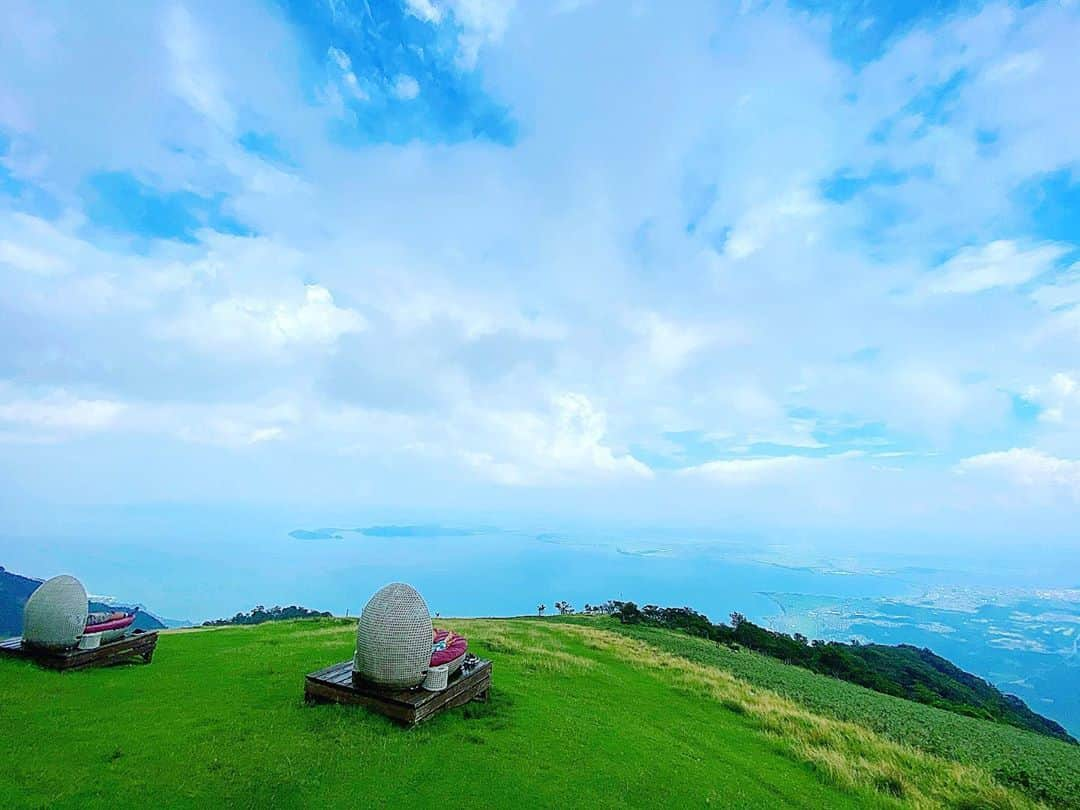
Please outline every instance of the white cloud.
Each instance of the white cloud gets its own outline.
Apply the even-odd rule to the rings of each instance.
[[[458,38],[459,55],[458,62],[460,67],[470,70],[475,67],[480,50],[485,44],[498,42],[503,36],[507,28],[517,0],[447,0],[447,6],[451,9],[455,19],[462,28]]]
[[[475,67],[479,52],[483,46],[499,42],[505,34],[517,0],[405,0],[405,12],[432,25],[442,24],[449,12],[459,29],[457,43],[458,47],[457,62],[459,67],[469,71]],[[406,98],[416,97],[414,93]]]
[[[429,329],[444,321],[451,322],[470,340],[508,330],[523,337],[549,341],[565,340],[570,334],[567,325],[545,314],[525,311],[526,307],[513,295],[496,290],[464,287],[436,274],[418,271],[406,276],[396,265],[387,270],[373,273],[366,288],[366,298],[393,322],[396,328],[407,333]]]
[[[0,264],[5,264],[27,272],[41,274],[49,274],[63,269],[63,263],[56,256],[21,245],[6,241],[0,240]]]
[[[893,375],[892,383],[895,395],[925,425],[951,426],[970,412],[975,403],[980,405],[978,393],[949,374],[931,366],[915,366],[898,369]]]
[[[1029,387],[1025,393],[1026,398],[1042,407],[1039,416],[1040,421],[1061,425],[1072,425],[1076,419],[1080,428],[1080,376],[1069,372],[1058,372],[1053,375],[1046,385]]]
[[[229,346],[236,350],[273,351],[292,346],[328,346],[343,335],[367,329],[367,320],[354,310],[337,306],[329,290],[319,285],[306,285],[301,298],[271,298],[260,296],[235,296],[211,302],[203,309],[191,311],[182,319],[164,327],[163,334],[168,337],[180,337],[206,347]]]
[[[229,448],[242,448],[285,438],[285,430],[279,426],[259,427],[231,418],[211,415],[206,421],[180,427],[176,432],[176,436],[182,440],[198,444],[204,444]]]
[[[1006,482],[1032,490],[1044,495],[1063,494],[1080,501],[1080,460],[1060,458],[1032,448],[1014,448],[1009,450],[986,453],[964,459],[955,468],[957,473],[963,475],[986,474],[1001,478]]]
[[[1032,291],[1031,297],[1034,302],[1049,311],[1033,337],[1043,350],[1064,344],[1074,346],[1080,337],[1080,262],[1056,277],[1051,284],[1046,284]]]
[[[420,88],[419,84],[415,78],[406,74],[401,74],[396,77],[393,86],[394,95],[401,100],[411,100],[417,97],[420,92]]]
[[[461,455],[467,464],[487,479],[507,485],[578,484],[605,478],[653,478],[652,470],[628,453],[617,453],[607,443],[607,418],[584,394],[564,393],[553,398],[550,409],[545,412],[481,412],[477,435],[463,438],[466,448]],[[486,447],[469,446],[476,439],[486,434]]]
[[[345,71],[351,70],[351,58],[343,51],[336,47],[332,46],[327,50],[327,55],[331,60],[340,70]]]
[[[125,409],[125,404],[117,401],[100,399],[83,399],[61,391],[35,399],[19,398],[0,402],[0,422],[7,422],[34,428],[67,431],[97,431],[113,426]]]
[[[1045,244],[1024,248],[1009,240],[998,240],[979,247],[968,247],[959,251],[941,266],[932,279],[927,282],[926,289],[932,293],[975,293],[1001,287],[1015,287],[1033,279],[1052,268],[1055,262],[1068,252],[1068,246],[1053,244]]]
[[[0,425],[9,428],[1,432],[22,442],[56,443],[81,434],[106,431],[119,435],[138,435],[178,439],[185,442],[231,448],[238,448],[284,439],[287,427],[298,423],[305,412],[313,419],[321,419],[317,408],[284,401],[273,405],[217,403],[203,404],[92,399],[63,390],[53,390],[37,395],[7,385],[0,393]]]
[[[426,22],[437,24],[442,20],[442,10],[430,0],[406,0],[406,7],[409,13]]]
[[[744,342],[747,338],[743,329],[731,324],[711,324],[707,325],[679,322],[655,312],[646,312],[631,319],[631,328],[642,337],[642,352],[632,355],[632,364],[644,363],[651,379],[656,373],[667,374],[678,372],[697,354],[718,343],[729,345]]]
[[[797,189],[775,200],[754,207],[739,218],[728,237],[724,249],[725,256],[738,260],[745,259],[761,250],[773,239],[788,243],[797,242],[812,243],[817,236],[813,222],[825,209],[818,196],[804,189]]]
[[[555,7],[556,13],[573,13],[585,7],[593,4],[596,0],[558,0]]]
[[[1031,297],[1038,304],[1049,309],[1072,306],[1080,303],[1080,262],[1073,265],[1052,284],[1043,285],[1032,291]]]
[[[679,475],[696,477],[726,485],[751,485],[776,482],[788,479],[793,475],[821,465],[820,459],[789,455],[759,458],[741,458],[718,460],[679,470]]]
[[[1080,117],[1059,103],[1077,69],[1077,19],[1051,4],[946,15],[891,41],[879,58],[855,72],[830,53],[826,15],[795,13],[784,3],[751,3],[742,10],[641,3],[627,14],[555,14],[551,4],[409,0],[410,26],[457,52],[462,68],[491,57],[469,86],[508,110],[521,136],[512,144],[407,142],[356,147],[342,130],[387,106],[353,104],[367,90],[390,93],[401,69],[436,94],[427,72],[393,59],[388,77],[367,75],[345,49],[350,34],[323,42],[321,80],[333,109],[311,105],[309,77],[296,73],[311,42],[286,14],[268,14],[261,4],[225,4],[211,16],[174,9],[163,40],[160,8],[138,3],[126,12],[121,39],[108,11],[82,17],[27,4],[64,46],[26,57],[22,40],[0,55],[0,117],[13,142],[3,161],[19,181],[66,210],[39,220],[0,210],[0,367],[9,378],[68,390],[77,401],[127,403],[107,428],[182,441],[241,448],[253,445],[280,462],[303,445],[309,480],[379,488],[378,461],[392,457],[412,478],[429,473],[412,453],[437,453],[461,490],[489,481],[610,487],[612,510],[639,481],[670,514],[718,507],[723,489],[705,482],[788,481],[795,501],[813,487],[852,502],[852,522],[878,520],[900,497],[861,498],[868,467],[804,459],[726,458],[685,475],[651,474],[628,448],[665,446],[665,432],[688,431],[750,454],[755,441],[817,448],[850,426],[872,425],[900,447],[938,451],[937,473],[957,487],[945,459],[995,446],[1011,427],[1008,392],[1034,386],[1044,413],[1029,442],[1061,460],[1080,455],[1069,443],[1077,405],[1051,375],[1073,365],[1076,332],[1034,340],[1048,320],[1076,328],[1080,295],[1067,275],[1028,294],[1060,260],[1060,246],[1029,241],[1013,189],[1080,159]],[[216,196],[259,237],[232,238],[201,231],[195,244],[146,239],[137,253],[87,226],[79,184],[102,167],[133,171],[166,187]],[[230,136],[242,129],[274,134],[292,159],[287,178],[254,174]],[[968,75],[941,116],[898,113],[958,70]],[[873,176],[880,166],[897,180],[865,184],[848,203],[820,199],[823,179]],[[774,502],[733,486],[730,505],[751,514],[775,514]],[[940,495],[922,471],[902,478],[914,505]],[[445,490],[386,486],[384,498],[439,498]],[[283,391],[296,412],[277,413],[260,406]],[[364,13],[356,3],[336,5],[343,28]],[[342,446],[349,448],[349,474],[333,476]],[[428,106],[417,103],[394,132],[401,134]],[[1000,291],[992,296],[894,294],[938,292]],[[286,486],[257,493],[270,500],[292,491]],[[997,132],[994,144],[979,143],[975,131]],[[8,405],[42,399],[19,393]],[[672,460],[684,445],[667,441]]]
[[[338,48],[331,46],[328,50],[327,57],[337,68],[340,73],[341,81],[349,95],[359,101],[365,101],[369,99],[367,92],[361,87],[358,79],[352,68],[352,63],[348,54]],[[329,100],[332,104],[335,100],[340,103],[340,98],[335,99],[336,88],[332,86],[329,89]]]
[[[1001,82],[1018,81],[1030,78],[1040,70],[1043,64],[1042,55],[1036,51],[1032,50],[1014,54],[990,66],[984,74],[987,80],[993,82]]]
[[[306,421],[318,421],[323,418],[319,403],[291,396],[271,401],[195,403],[173,402],[130,402],[123,425],[115,425],[117,431],[177,440],[191,444],[238,450],[261,444],[285,440],[293,430],[300,430]]]
[[[174,5],[167,16],[165,24],[164,39],[172,64],[172,78],[174,92],[194,109],[227,133],[231,133],[235,127],[235,113],[226,98],[218,75],[206,54],[199,30],[187,9],[180,5]]]

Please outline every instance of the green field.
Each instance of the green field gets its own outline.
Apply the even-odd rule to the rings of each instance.
[[[303,705],[303,673],[351,657],[355,624],[342,620],[308,620],[245,627],[162,634],[154,664],[58,674],[20,662],[0,661],[0,757],[0,807],[211,806],[281,807],[312,806],[460,807],[464,797],[479,807],[808,807],[883,806],[1025,807],[1034,805],[1020,790],[1003,787],[985,769],[930,755],[868,729],[872,717],[845,723],[822,707],[781,696],[798,694],[781,683],[769,690],[733,668],[679,645],[695,640],[660,631],[653,647],[595,621],[585,624],[527,620],[455,620],[447,624],[470,636],[473,650],[494,660],[493,700],[449,712],[408,732],[356,707]],[[977,732],[998,728],[986,722],[970,721]],[[879,709],[893,700],[877,695]]]

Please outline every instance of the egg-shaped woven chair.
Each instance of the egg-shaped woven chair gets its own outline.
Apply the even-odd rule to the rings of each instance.
[[[372,597],[364,608],[358,625],[356,650],[353,667],[354,673],[371,682],[394,688],[413,688],[423,681],[431,659],[433,631],[429,609],[420,594],[408,584],[392,583],[382,588]]]
[[[88,612],[87,594],[82,584],[73,576],[61,575],[48,580],[32,593],[24,608],[23,627],[23,641],[31,645],[51,649],[67,649],[76,646],[85,629]]]

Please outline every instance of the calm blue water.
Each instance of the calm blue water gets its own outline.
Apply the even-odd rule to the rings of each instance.
[[[144,603],[158,615],[195,621],[229,615],[256,605],[295,604],[355,615],[373,591],[389,581],[407,581],[421,590],[434,612],[458,616],[513,615],[535,612],[536,604],[567,600],[577,607],[610,599],[629,599],[643,604],[688,605],[719,619],[736,610],[759,620],[776,609],[762,591],[822,593],[839,596],[876,596],[910,592],[911,582],[894,576],[826,574],[746,560],[744,548],[730,544],[652,538],[648,535],[608,537],[573,534],[553,536],[530,532],[493,532],[464,537],[371,537],[349,533],[341,540],[298,540],[287,535],[294,524],[256,529],[238,524],[175,532],[160,528],[153,538],[140,534],[81,537],[61,536],[2,539],[0,563],[14,572],[43,577],[65,572],[79,576],[91,592]]]

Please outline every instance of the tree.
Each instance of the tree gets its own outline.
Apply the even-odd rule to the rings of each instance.
[[[633,624],[640,623],[643,617],[641,612],[634,602],[620,603],[616,613],[621,623],[626,624]]]
[[[546,611],[546,605],[542,603],[537,606],[538,614],[541,618],[544,614],[545,609]]]

